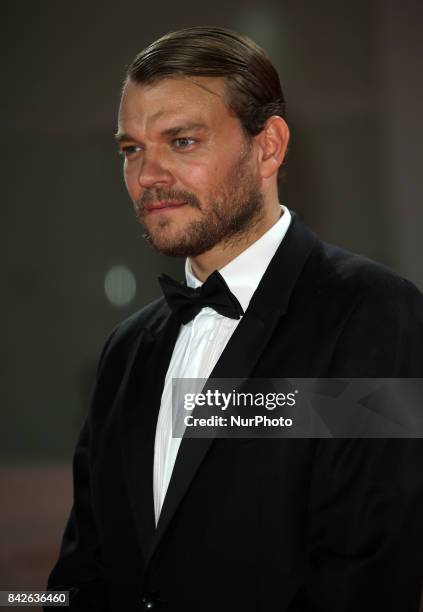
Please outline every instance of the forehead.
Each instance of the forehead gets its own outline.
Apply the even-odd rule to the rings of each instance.
[[[151,84],[138,84],[128,80],[125,86],[122,95],[119,111],[119,125],[120,129],[128,124],[139,124],[146,128],[149,127],[153,128],[169,121],[185,117],[203,120],[209,124],[230,117],[234,118],[225,101],[225,83],[223,78],[217,77],[178,76],[163,79]]]

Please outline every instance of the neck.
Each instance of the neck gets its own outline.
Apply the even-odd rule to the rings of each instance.
[[[280,202],[276,201],[270,209],[255,225],[242,234],[227,241],[221,242],[208,251],[197,256],[189,258],[192,271],[199,280],[203,282],[215,271],[222,268],[239,255],[262,236],[278,221],[281,216]]]

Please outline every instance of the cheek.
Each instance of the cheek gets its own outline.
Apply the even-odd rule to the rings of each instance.
[[[134,167],[129,165],[125,161],[123,168],[123,175],[126,188],[131,198],[134,200],[138,198],[140,192],[140,188],[136,173]]]
[[[184,172],[179,178],[185,185],[189,189],[197,193],[201,193],[206,196],[210,192],[214,191],[219,184],[222,178],[224,178],[224,174],[219,164],[208,164],[203,166],[191,167],[188,172]]]

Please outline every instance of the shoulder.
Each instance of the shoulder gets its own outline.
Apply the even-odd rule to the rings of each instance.
[[[304,252],[308,250],[307,257],[302,268],[295,287],[298,298],[312,300],[314,304],[320,296],[322,302],[326,301],[336,306],[339,311],[347,312],[360,303],[384,302],[395,304],[402,304],[422,309],[423,295],[415,285],[386,266],[363,256],[323,241],[293,212],[293,219],[286,237],[281,245],[285,250],[280,261],[280,269],[284,265],[295,266],[296,261],[302,257]],[[275,277],[280,275],[281,287],[285,275],[276,270]]]
[[[115,334],[114,343],[125,343],[132,342],[139,334],[142,330],[147,329],[154,333],[169,313],[169,309],[164,298],[160,297],[134,313],[124,320],[120,322],[114,330]]]
[[[88,422],[90,427],[95,427],[104,422],[105,412],[112,406],[121,384],[130,368],[134,358],[143,342],[148,339],[147,345],[154,336],[154,332],[167,317],[169,313],[169,309],[163,297],[149,304],[118,324],[106,340],[98,360],[97,370],[91,397],[91,402]]]
[[[340,372],[354,372],[354,376],[418,376],[422,375],[423,359],[423,296],[414,284],[383,265],[334,246],[321,242],[314,254],[314,261],[309,262],[314,266],[320,292],[326,295],[326,302],[334,317],[343,322],[339,327],[338,342],[334,357],[334,364]]]
[[[397,297],[406,296],[412,296],[417,299],[423,297],[418,289],[409,281],[382,264],[362,256],[321,241],[318,256],[327,281],[335,287],[358,292],[363,295],[380,295]]]
[[[169,309],[164,298],[161,297],[147,305],[119,323],[113,330],[107,339],[103,347],[99,361],[98,369],[100,369],[105,361],[110,360],[122,362],[131,349],[144,333],[154,334],[169,314]]]
[[[314,280],[313,285],[319,292],[323,292],[336,304],[349,304],[348,311],[365,308],[379,312],[395,311],[399,314],[403,312],[418,318],[423,315],[423,295],[415,285],[384,265],[362,256],[330,244],[318,240],[308,262],[308,276]]]

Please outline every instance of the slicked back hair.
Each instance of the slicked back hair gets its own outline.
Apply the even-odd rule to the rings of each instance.
[[[226,102],[231,111],[238,117],[246,135],[252,137],[261,132],[267,119],[274,114],[285,118],[285,102],[278,73],[262,48],[248,37],[225,28],[199,26],[168,33],[152,43],[138,54],[129,66],[126,77],[137,84],[152,84],[164,78],[180,75],[195,76],[225,77]]]

